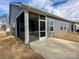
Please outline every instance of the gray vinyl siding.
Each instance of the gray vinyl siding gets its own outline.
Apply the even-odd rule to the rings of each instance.
[[[47,31],[48,37],[54,36],[55,34],[55,20],[51,18],[47,18]],[[50,23],[48,22],[53,21],[53,31],[50,31],[50,26],[49,25]]]
[[[71,23],[70,23],[63,21],[51,18],[48,17],[47,22],[48,25],[47,28],[48,37],[51,37],[59,35],[64,33],[72,31],[71,30]],[[52,21],[53,21],[53,31],[50,31],[50,29],[49,22]],[[61,27],[63,27],[62,31],[61,28]],[[65,28],[66,26],[66,30]]]
[[[65,33],[66,32],[70,32],[71,28],[71,23],[66,22],[62,21],[61,20],[61,25],[63,28],[62,32]],[[65,30],[65,28],[66,28],[66,29]]]
[[[56,20],[55,18],[55,25],[54,36],[61,34],[61,21],[60,20]]]
[[[16,35],[16,30],[15,30],[17,26],[16,27],[16,18],[18,14],[23,10],[17,6],[11,4],[10,7],[10,27],[12,34]],[[12,26],[14,26],[15,24],[15,27]],[[13,24],[14,22],[14,25]]]

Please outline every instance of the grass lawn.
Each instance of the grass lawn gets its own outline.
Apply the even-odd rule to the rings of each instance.
[[[9,36],[8,37],[4,31],[0,31],[0,59],[44,59],[40,54],[36,53],[33,49],[29,48],[27,48],[25,44],[19,39],[14,36],[11,35]]]
[[[55,37],[63,39],[72,41],[79,42],[79,33],[66,33],[56,36]]]

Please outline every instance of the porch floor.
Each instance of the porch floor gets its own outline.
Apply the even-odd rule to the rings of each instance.
[[[79,43],[65,40],[60,39],[56,38],[50,38],[47,40],[39,41],[33,42],[31,43],[31,47],[39,53],[44,57],[46,58],[44,59],[79,59]]]

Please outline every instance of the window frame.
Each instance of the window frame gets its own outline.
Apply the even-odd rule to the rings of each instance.
[[[61,30],[63,30],[63,26],[61,26]]]
[[[66,30],[67,29],[65,25],[64,30]]]
[[[54,23],[54,21],[53,20],[49,20],[49,31],[53,31],[54,30],[54,24],[51,24],[51,22]],[[52,28],[53,30],[51,30],[51,26]]]

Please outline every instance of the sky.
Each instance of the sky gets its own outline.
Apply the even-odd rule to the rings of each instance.
[[[79,21],[79,15],[78,17],[79,13],[79,7],[78,9],[79,4],[79,0],[0,0],[0,15],[2,15],[6,13],[8,14],[9,10],[9,3],[12,2],[21,2],[25,4],[27,4],[36,8],[38,8],[48,12],[51,13],[58,15],[71,20],[75,21]]]
[[[57,6],[58,5],[62,2],[66,0],[0,0],[0,15],[7,13],[8,13],[9,9],[9,2],[20,2],[31,5],[31,6],[36,7],[41,9],[41,8],[47,11],[50,11],[49,8],[52,9],[58,7]],[[56,6],[56,7],[55,7],[55,6]]]
[[[67,2],[62,5],[60,6],[62,7],[58,7],[57,10],[58,11],[62,14],[63,17],[74,21],[79,22],[79,0],[68,0]]]

